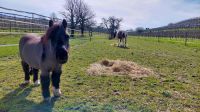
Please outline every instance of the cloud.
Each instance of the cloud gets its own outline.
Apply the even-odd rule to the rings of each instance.
[[[125,29],[131,28],[135,28],[139,26],[152,28],[153,27],[158,27],[164,25],[168,25],[166,24],[173,22],[177,22],[186,19],[199,16],[200,10],[200,4],[199,4],[195,2],[191,2],[183,0],[107,0],[105,4],[104,2],[97,0],[93,0],[91,3],[90,0],[84,0],[86,1],[94,8],[98,19],[100,22],[100,18],[105,17],[111,16],[111,15],[124,18],[124,20],[122,28],[127,28]]]
[[[96,14],[96,19],[99,24],[101,22],[101,18],[105,17],[114,16],[121,18],[123,18],[122,29],[127,29],[139,27],[139,26],[144,27],[149,27],[149,28],[162,26],[172,22],[172,23],[191,18],[200,16],[200,1],[198,0],[108,0],[104,1],[100,0],[85,0],[86,3],[88,3]],[[64,0],[0,0],[0,4],[4,4],[3,6],[11,8],[29,11],[38,13],[43,14],[48,16],[51,14],[50,13],[54,12],[58,13],[59,11],[63,10]],[[59,17],[63,17],[62,16],[58,14]]]

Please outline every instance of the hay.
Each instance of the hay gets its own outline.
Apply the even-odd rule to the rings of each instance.
[[[90,75],[127,75],[133,78],[136,78],[147,77],[152,74],[153,74],[153,71],[151,69],[145,68],[136,64],[136,63],[129,61],[114,60],[110,60],[104,59],[106,60],[103,60],[99,62],[89,65],[91,66],[87,69],[87,73]]]

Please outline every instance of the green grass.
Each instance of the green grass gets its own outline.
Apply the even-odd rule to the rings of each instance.
[[[24,79],[23,73],[20,64],[20,59],[18,56],[18,50],[17,46],[13,47],[4,47],[0,48],[0,111],[19,112],[26,111],[35,112],[40,112],[45,111],[49,112],[54,111],[81,111],[85,112],[94,111],[104,112],[123,111],[141,111],[145,112],[158,111],[199,111],[200,105],[200,60],[200,50],[199,41],[196,40],[188,44],[188,46],[184,46],[184,42],[172,39],[161,38],[160,42],[157,42],[156,38],[152,38],[130,37],[128,40],[128,45],[129,49],[122,49],[110,45],[116,43],[116,40],[108,40],[103,37],[96,37],[90,42],[88,38],[78,39],[71,39],[71,50],[69,62],[63,66],[63,72],[61,80],[62,97],[56,100],[53,100],[51,104],[42,103],[41,88],[32,86],[22,89],[18,86]],[[127,76],[91,76],[87,75],[86,70],[90,64],[106,58],[109,59],[117,59],[134,61],[140,65],[153,69],[154,75],[150,77],[136,79],[132,79]],[[120,95],[114,94],[115,91],[119,91]]]
[[[22,35],[0,35],[0,45],[9,44],[18,44],[19,40],[20,39]]]
[[[185,45],[185,38],[171,38],[171,39],[167,37],[145,37],[147,38],[141,37],[136,37],[142,39],[143,40],[155,42],[166,43],[170,43],[175,44],[179,46],[181,46]],[[191,47],[193,47],[200,48],[200,40],[198,39],[188,38],[187,41],[186,46]]]

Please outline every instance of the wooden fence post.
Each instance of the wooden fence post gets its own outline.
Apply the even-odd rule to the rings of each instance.
[[[12,30],[11,26],[12,28],[11,22],[10,20],[9,24],[10,22],[9,28],[10,26],[10,35]]]
[[[187,46],[188,37],[188,33],[186,31],[185,33],[185,46]]]
[[[32,23],[31,28],[32,34],[33,32],[33,22],[34,14],[32,12],[31,24]]]

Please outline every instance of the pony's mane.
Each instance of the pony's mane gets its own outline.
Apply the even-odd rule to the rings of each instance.
[[[52,26],[48,28],[48,29],[45,34],[41,37],[41,41],[43,45],[43,51],[42,56],[42,60],[43,62],[46,56],[45,49],[44,45],[48,42],[48,40],[52,38],[52,36],[54,36],[56,32],[59,28],[59,24],[56,24]]]
[[[45,34],[42,36],[42,42],[45,43],[50,39],[51,39],[54,34],[55,36],[55,32],[59,29],[59,24],[54,24],[53,26],[49,27]]]

